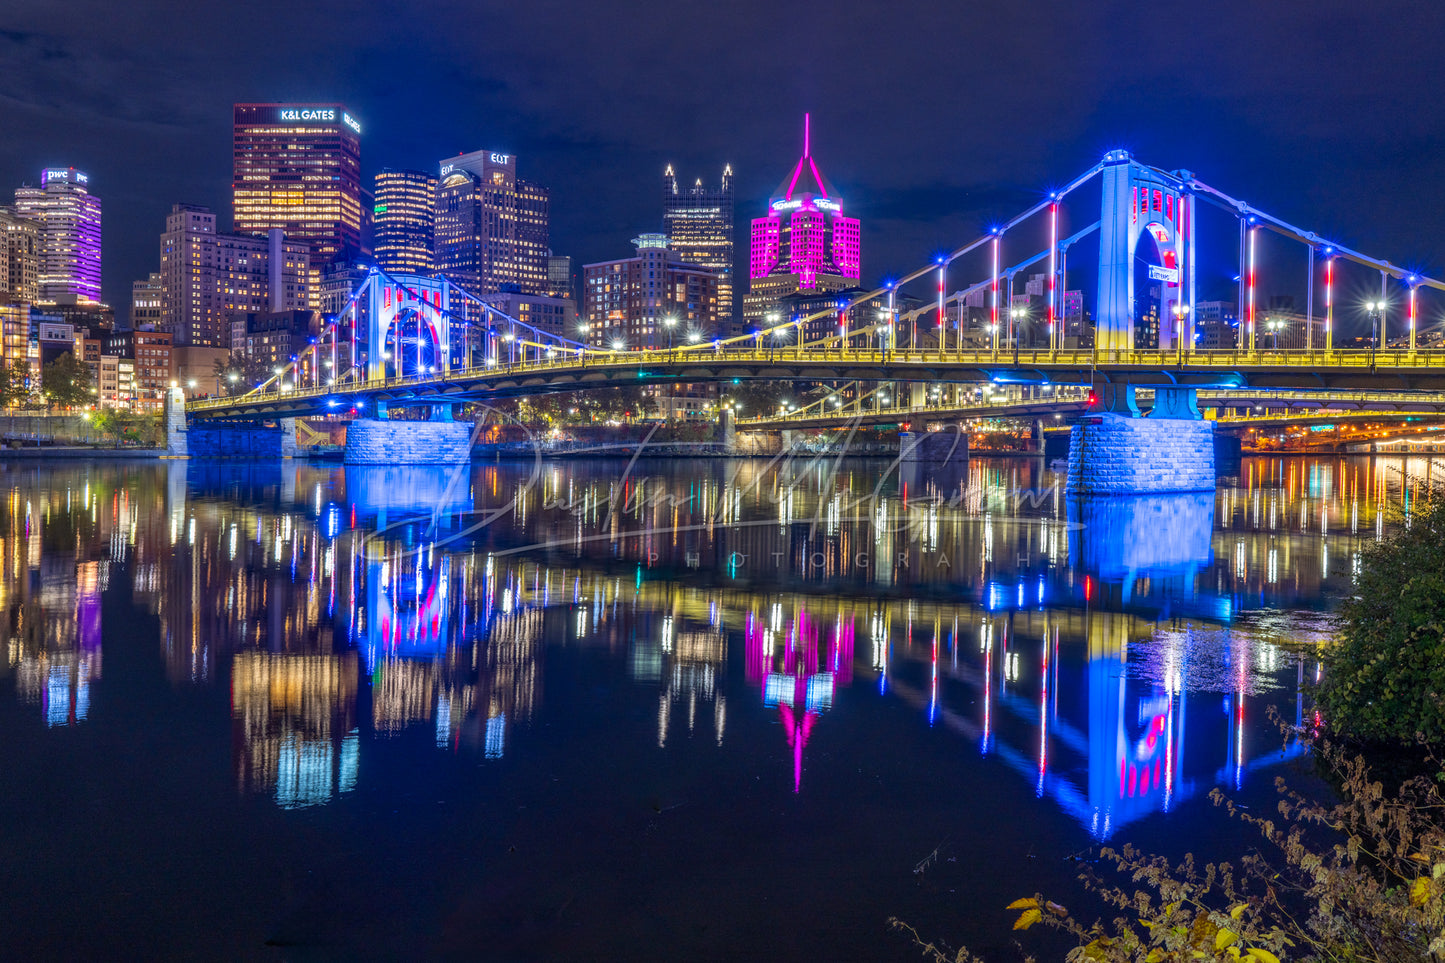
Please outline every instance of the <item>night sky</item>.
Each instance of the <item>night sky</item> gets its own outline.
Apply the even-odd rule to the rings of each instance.
[[[10,0],[0,33],[0,194],[37,179],[43,166],[84,168],[104,205],[104,294],[126,316],[130,282],[157,268],[157,237],[173,201],[204,202],[229,219],[231,104],[237,101],[341,101],[361,122],[364,184],[382,165],[433,169],[442,156],[483,148],[517,153],[520,175],[552,190],[552,247],[580,263],[630,254],[629,237],[658,227],[661,168],[672,161],[682,179],[716,180],[725,161],[734,164],[739,224],[758,214],[799,153],[802,113],[811,110],[818,164],[862,222],[864,282],[909,269],[1020,209],[1120,146],[1159,168],[1190,168],[1204,181],[1297,224],[1415,269],[1445,274],[1445,67],[1445,4],[1403,0],[1226,0],[1190,3],[1058,0],[858,3],[650,0],[627,3],[530,2],[139,2]]]

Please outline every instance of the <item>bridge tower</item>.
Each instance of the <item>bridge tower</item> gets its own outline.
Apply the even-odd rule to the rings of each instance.
[[[442,370],[463,363],[469,337],[464,322],[452,315],[452,287],[448,279],[408,275],[385,276],[374,271],[366,281],[365,308],[367,338],[366,376],[370,380],[385,377],[388,360],[394,362],[396,372],[432,367]],[[416,337],[409,343],[402,335],[409,325],[417,331]]]
[[[1159,348],[1171,349],[1191,345],[1195,300],[1194,227],[1194,197],[1183,185],[1192,175],[1184,171],[1170,174],[1139,164],[1128,151],[1116,150],[1106,155],[1101,178],[1100,256],[1095,339],[1100,352],[1134,349],[1141,291],[1136,290],[1136,257],[1147,260],[1148,280],[1160,284]]]
[[[424,377],[466,365],[473,335],[464,318],[453,313],[453,286],[446,278],[411,275],[384,275],[375,271],[369,274],[361,300],[366,319],[366,375],[369,381],[386,377],[389,364],[393,374]],[[377,402],[376,418],[357,417],[348,425],[344,462],[356,465],[462,464],[470,460],[473,425],[454,421],[451,403],[430,404],[431,416],[427,421],[393,421],[386,417],[386,402]]]

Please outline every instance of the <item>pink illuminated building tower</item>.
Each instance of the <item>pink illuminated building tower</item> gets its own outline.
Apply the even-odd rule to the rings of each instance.
[[[749,293],[744,300],[744,314],[750,322],[764,320],[782,298],[797,293],[825,293],[855,287],[860,277],[860,221],[844,216],[842,202],[823,178],[811,153],[809,116],[805,115],[803,152],[791,172],[770,201],[768,213],[752,221],[750,238]]]

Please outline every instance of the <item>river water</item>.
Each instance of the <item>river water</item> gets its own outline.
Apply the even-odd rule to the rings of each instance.
[[[0,464],[0,585],[7,655],[0,663],[0,938],[8,958],[463,959],[916,959],[884,920],[896,914],[934,935],[990,952],[1009,947],[1007,901],[1039,890],[1072,894],[1076,855],[1105,840],[1226,855],[1245,837],[1203,798],[1216,785],[1266,806],[1272,776],[1293,766],[1265,710],[1300,717],[1300,688],[1319,668],[1277,644],[1322,639],[1364,546],[1404,520],[1442,470],[1424,459],[1249,458],[1212,494],[1072,502],[1039,460],[976,458],[954,474],[896,468],[884,459],[497,462],[452,469],[362,469],[306,463]]]

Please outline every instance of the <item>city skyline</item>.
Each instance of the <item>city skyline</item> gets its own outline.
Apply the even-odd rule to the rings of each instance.
[[[1392,2],[1370,11],[1255,12],[1229,2],[1200,17],[1159,13],[1161,31],[1187,28],[1190,43],[1141,45],[1135,19],[1048,2],[1027,11],[906,6],[896,10],[797,11],[818,27],[815,40],[798,46],[764,25],[776,20],[745,8],[728,18],[666,8],[634,15],[675,17],[677,33],[708,36],[698,50],[658,46],[622,29],[610,54],[590,42],[610,19],[601,11],[582,11],[559,25],[543,11],[504,8],[468,12],[404,78],[380,69],[371,47],[388,14],[366,2],[347,14],[351,27],[318,62],[310,46],[330,21],[307,10],[280,32],[266,3],[240,11],[140,11],[123,25],[109,26],[99,6],[83,1],[65,16],[39,5],[18,11],[1,46],[10,64],[0,174],[15,186],[53,165],[87,170],[106,205],[105,299],[121,307],[130,284],[150,271],[150,251],[171,203],[192,202],[226,211],[232,103],[307,98],[346,103],[364,129],[362,184],[384,166],[428,169],[431,160],[483,143],[527,157],[536,182],[553,190],[553,249],[583,263],[607,257],[648,224],[660,169],[707,172],[732,163],[735,196],[742,209],[769,196],[777,154],[795,141],[796,117],[807,109],[834,152],[829,171],[863,222],[869,279],[912,266],[918,254],[967,234],[1112,147],[1123,146],[1164,166],[1187,165],[1209,181],[1233,184],[1247,197],[1285,199],[1284,216],[1321,224],[1347,242],[1439,270],[1438,222],[1445,110],[1428,99],[1382,116],[1371,104],[1409,102],[1411,92],[1432,89],[1438,70],[1427,40],[1440,34],[1445,12]],[[968,56],[933,61],[929,71],[879,71],[865,66],[911,55],[920,34],[969,50]],[[641,86],[619,64],[645,58],[669,83]],[[482,34],[514,38],[482,63],[465,53]],[[176,55],[136,72],[124,65],[160,47],[164,36]],[[874,44],[867,59],[839,55],[861,36]],[[1391,51],[1388,70],[1357,41]],[[616,106],[591,112],[580,89]],[[788,66],[760,73],[747,66],[761,60]]]

